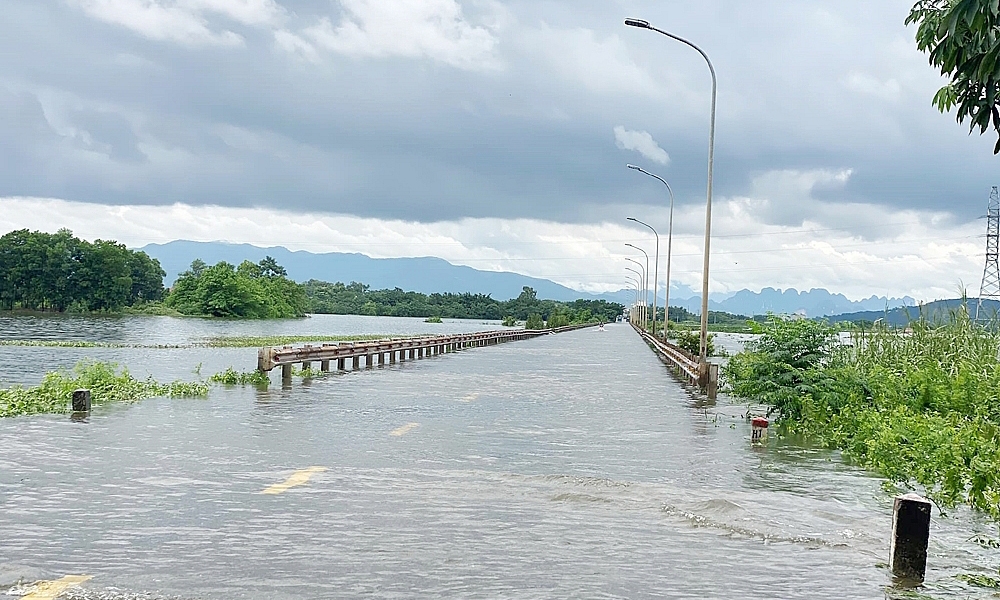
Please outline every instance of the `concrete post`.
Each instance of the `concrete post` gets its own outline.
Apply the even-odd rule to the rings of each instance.
[[[344,371],[346,367],[344,358],[339,358],[337,362],[338,370],[340,371]]]
[[[320,361],[320,370],[323,372],[328,372],[330,369],[330,361],[328,360],[324,360]]]
[[[359,356],[354,356],[353,359],[353,370],[359,370],[360,368],[360,363],[361,357]]]
[[[288,363],[281,366],[281,374],[282,382],[285,383],[291,382],[292,376],[292,364]]]
[[[304,370],[311,370],[311,366],[312,362],[306,361],[302,363],[302,367],[300,367]]]
[[[72,412],[90,412],[91,410],[92,401],[91,390],[87,389],[77,389],[72,394]]]
[[[394,350],[389,353],[389,360],[390,364],[395,364],[397,359],[396,360],[397,351]]]
[[[923,580],[925,575],[931,512],[931,503],[917,494],[911,493],[894,497],[892,536],[890,546],[890,564],[893,574],[908,579]]]
[[[717,397],[719,373],[719,365],[713,363],[709,365],[707,391],[707,395],[710,400],[715,400]]]

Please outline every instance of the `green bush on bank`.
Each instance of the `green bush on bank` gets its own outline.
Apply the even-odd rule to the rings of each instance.
[[[850,346],[837,343],[835,331],[824,323],[804,320],[786,321],[772,317],[761,329],[761,337],[748,345],[747,351],[733,357],[723,371],[724,385],[731,395],[760,401],[772,406],[788,429],[804,433],[829,446],[843,449],[850,458],[901,485],[920,484],[941,507],[964,502],[1000,520],[1000,332],[974,324],[963,309],[941,324],[914,322],[906,332],[883,327],[853,332]]]
[[[70,372],[61,371],[47,373],[39,385],[26,388],[18,386],[0,390],[0,417],[48,413],[65,413],[69,411],[74,389],[91,389],[93,404],[116,402],[132,403],[147,398],[163,396],[176,397],[205,397],[208,393],[208,386],[202,383],[175,382],[168,384],[161,384],[152,379],[138,380],[131,376],[127,370],[113,363],[85,361],[80,363]]]

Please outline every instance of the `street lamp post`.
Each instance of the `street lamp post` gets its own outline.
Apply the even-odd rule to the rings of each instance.
[[[708,371],[707,362],[708,289],[709,281],[711,213],[712,197],[717,95],[717,79],[714,67],[707,54],[700,48],[688,40],[654,27],[647,21],[635,19],[625,19],[625,25],[654,31],[684,44],[696,50],[705,60],[709,68],[712,79],[711,119],[710,124],[707,185],[706,218],[704,251],[701,320],[699,368],[701,376],[707,378]]]
[[[672,227],[674,204],[674,194],[670,185],[666,180],[637,166],[629,164],[627,167],[655,178],[662,182],[666,187],[670,196],[670,203],[668,229],[668,240],[666,274],[666,286],[664,304],[664,318],[663,329],[664,337],[666,337],[669,318],[669,297],[671,278],[672,234]],[[657,264],[658,262],[658,234],[651,226],[636,219],[628,218],[653,230],[657,240]],[[656,272],[658,269],[654,267],[654,315],[655,317],[656,281]]]
[[[659,241],[658,234],[654,228],[648,224],[640,220],[630,217],[626,219],[640,224],[650,229],[654,234],[656,241],[654,264],[653,293],[652,316],[652,332],[655,337],[656,332],[655,323],[656,323],[657,301],[658,263],[658,247]],[[665,305],[664,337],[666,334],[666,318],[667,304]],[[667,284],[668,282],[667,299],[669,296],[669,275],[668,277]],[[668,275],[669,273],[669,254],[668,256]]]
[[[635,286],[635,295],[632,307],[632,310],[629,311],[630,321],[634,326],[636,323],[636,317],[635,312],[637,311],[639,302],[639,289],[637,281],[633,278],[626,276],[626,280],[634,286]]]
[[[645,300],[647,307],[649,302],[648,293],[648,266],[649,258],[647,253],[641,248],[637,246],[630,243],[625,243],[626,246],[633,248],[642,252],[646,259],[645,272],[647,277],[646,282],[646,293]],[[655,322],[655,303],[653,316]],[[644,320],[644,329],[646,329],[646,323]],[[648,310],[647,315],[648,317]]]
[[[625,260],[634,262],[643,271],[640,273],[634,269],[625,268],[633,272],[640,277],[640,281],[642,281],[642,327],[644,331],[646,328],[646,306],[649,305],[649,294],[646,289],[647,282],[649,281],[649,277],[645,274],[648,272],[641,262],[625,257]]]

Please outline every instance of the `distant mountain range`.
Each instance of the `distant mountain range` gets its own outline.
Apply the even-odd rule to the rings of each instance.
[[[912,321],[922,318],[931,322],[939,322],[948,319],[949,314],[962,306],[963,299],[949,299],[930,302],[917,307],[911,306],[879,311],[864,311],[837,315],[830,320],[836,322],[851,322],[862,321],[873,322],[880,319],[887,324],[897,326],[904,326]],[[1000,315],[1000,301],[992,300],[983,300],[981,309],[977,298],[970,298],[965,300],[969,315],[974,318],[977,316],[977,307],[981,318],[993,319]]]
[[[510,299],[520,294],[524,286],[533,287],[540,298],[567,301],[578,299],[601,299],[628,304],[634,300],[634,292],[627,289],[601,294],[581,292],[548,280],[507,272],[482,271],[466,266],[454,265],[442,259],[431,257],[376,259],[357,253],[312,253],[305,251],[291,251],[281,246],[263,248],[251,245],[214,242],[175,241],[164,244],[150,244],[141,249],[158,259],[166,272],[166,284],[170,285],[196,258],[212,264],[223,260],[237,265],[244,260],[259,261],[269,255],[286,268],[291,278],[301,282],[313,279],[335,282],[362,282],[374,288],[396,288],[424,293],[467,292],[487,294],[499,300]],[[759,292],[744,290],[731,295],[710,295],[710,309],[745,315],[799,313],[810,317],[867,311],[881,315],[887,310],[916,304],[912,298],[871,297],[860,301],[852,301],[841,294],[833,294],[821,288],[804,291],[765,288]],[[700,296],[686,286],[676,283],[671,290],[671,306],[682,306],[693,312],[700,313]]]

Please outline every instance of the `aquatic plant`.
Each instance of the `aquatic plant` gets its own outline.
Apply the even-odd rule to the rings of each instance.
[[[176,397],[205,397],[208,393],[208,386],[203,383],[189,383],[177,381],[169,384],[161,384],[150,378],[139,380],[133,377],[126,368],[109,362],[82,361],[71,371],[59,371],[47,373],[39,385],[31,387],[14,386],[0,391],[0,417],[45,413],[64,413],[69,411],[73,391],[77,389],[90,389],[92,393],[92,403],[97,404],[112,402],[132,403],[147,398],[163,396]]]
[[[426,323],[441,323],[443,322],[440,316],[431,316],[426,318],[424,321]]]
[[[320,335],[286,335],[264,336],[223,336],[210,338],[204,342],[204,346],[217,348],[221,347],[236,348],[282,346],[296,343],[313,342],[321,343],[326,342],[371,341],[387,338],[383,335]]]
[[[515,327],[517,324],[517,319],[513,316],[509,315],[504,317],[501,324],[505,327]]]
[[[232,366],[222,372],[216,373],[209,377],[210,382],[228,385],[251,385],[263,387],[267,387],[270,383],[270,379],[267,373],[255,370],[251,371],[236,371]]]

